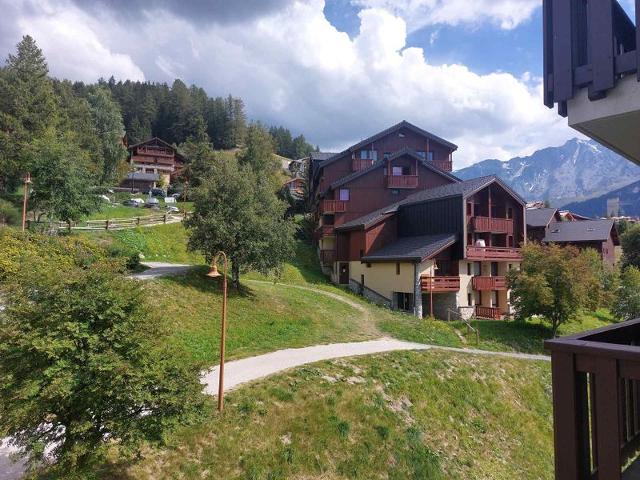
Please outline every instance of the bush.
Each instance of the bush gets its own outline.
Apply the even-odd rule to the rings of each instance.
[[[620,320],[628,320],[636,318],[640,318],[640,269],[629,265],[623,272],[621,276],[621,284],[618,290],[615,303],[614,302],[613,312],[616,318]]]
[[[46,256],[22,258],[19,270],[2,284],[4,308],[0,315],[0,433],[11,435],[28,456],[37,461],[42,459],[46,446],[52,447],[53,469],[62,472],[65,479],[91,469],[95,462],[102,461],[108,446],[117,446],[120,458],[136,452],[143,442],[160,442],[164,431],[196,409],[202,399],[197,366],[162,341],[168,333],[159,321],[150,315],[141,283],[123,278],[119,264],[104,259],[83,265],[74,249],[69,257],[74,260],[63,264]],[[60,244],[65,248],[76,243],[63,239]]]
[[[21,220],[21,214],[19,210],[10,202],[4,199],[0,199],[0,225],[18,225]]]

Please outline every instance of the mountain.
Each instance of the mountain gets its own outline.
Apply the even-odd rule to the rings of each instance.
[[[604,195],[580,202],[570,203],[563,207],[579,214],[592,217],[607,216],[607,199],[618,199],[619,211],[620,215],[640,217],[640,180],[617,190],[614,190]]]
[[[494,174],[506,181],[518,193],[527,200],[548,200],[554,207],[567,203],[596,197],[640,179],[640,167],[591,140],[583,140],[575,138],[559,147],[551,147],[539,150],[527,157],[517,157],[507,161],[491,160],[482,161],[471,166],[454,172],[458,177],[465,179]]]

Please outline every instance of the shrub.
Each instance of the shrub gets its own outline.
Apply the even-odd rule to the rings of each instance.
[[[10,202],[4,199],[0,199],[0,225],[16,225],[20,223],[21,219],[21,215],[18,209]]]
[[[0,431],[11,436],[32,460],[41,460],[46,446],[52,447],[53,468],[69,478],[90,470],[96,461],[101,461],[108,446],[117,445],[119,456],[124,457],[137,451],[142,442],[160,442],[164,431],[196,409],[202,399],[197,367],[161,340],[168,334],[159,321],[150,316],[141,283],[123,278],[120,265],[102,259],[86,264],[74,249],[69,257],[74,260],[63,264],[47,256],[24,258],[17,272],[2,284],[4,307],[0,315]],[[63,247],[82,245],[63,239]]]
[[[621,276],[621,284],[617,292],[616,299],[613,308],[613,312],[616,318],[620,320],[628,320],[636,318],[640,318],[640,269],[629,265],[623,272]]]

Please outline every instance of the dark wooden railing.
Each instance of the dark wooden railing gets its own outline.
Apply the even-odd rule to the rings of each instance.
[[[334,263],[336,259],[336,251],[334,250],[321,250],[320,253],[320,259],[323,265],[330,265]]]
[[[387,188],[410,189],[417,188],[418,184],[418,175],[388,175],[387,178]]]
[[[352,172],[356,172],[364,169],[369,167],[373,165],[373,160],[371,159],[352,159]]]
[[[507,290],[507,282],[506,277],[502,276],[476,276],[472,278],[472,286],[474,290],[482,291]]]
[[[476,317],[497,320],[501,320],[502,316],[500,308],[492,307],[476,306],[475,313]]]
[[[323,214],[342,213],[346,211],[346,201],[334,200],[323,200],[321,203],[321,211]]]
[[[544,60],[544,103],[551,108],[558,102],[559,114],[567,116],[567,101],[573,98],[578,88],[589,87],[588,95],[591,100],[596,100],[606,96],[607,91],[613,88],[617,80],[624,75],[636,73],[640,81],[640,49],[635,47],[640,44],[640,0],[635,0],[636,19],[634,24],[616,0],[543,0]]]
[[[443,277],[421,276],[421,285],[422,291],[431,292],[455,292],[460,290],[460,278],[456,276],[441,276]]]
[[[637,455],[640,443],[640,319],[638,319],[579,334],[546,341],[544,346],[551,351],[553,396],[555,456],[555,479],[560,480],[598,479],[621,480],[623,467]]]
[[[513,219],[488,217],[478,216],[470,217],[470,224],[474,231],[479,232],[485,232],[500,233],[513,234],[514,230],[514,223]]]
[[[136,149],[138,154],[154,155],[161,156],[174,156],[174,152],[170,149],[164,147],[142,146]]]
[[[522,256],[521,249],[517,248],[503,247],[487,247],[467,246],[467,258],[470,260],[475,260],[479,261],[486,260],[521,260]]]
[[[317,232],[319,237],[325,236],[332,235],[335,233],[334,225],[322,225],[317,228]]]
[[[434,160],[432,162],[434,166],[444,171],[450,172],[453,170],[452,165],[452,161],[450,160]]]

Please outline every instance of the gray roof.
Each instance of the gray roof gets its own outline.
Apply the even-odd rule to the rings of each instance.
[[[127,179],[131,180],[144,181],[159,181],[160,178],[158,174],[153,173],[133,172],[132,172],[127,174]]]
[[[396,261],[406,261],[419,262],[429,258],[455,243],[457,239],[456,234],[441,234],[437,235],[416,236],[401,238],[390,244],[381,248],[366,256],[362,257],[362,261],[366,263]]]
[[[545,227],[553,220],[556,213],[558,209],[552,208],[533,208],[526,210],[526,220],[527,226],[534,227]]]
[[[543,241],[547,243],[552,242],[562,243],[567,242],[579,242],[602,241],[607,240],[612,233],[612,229],[614,229],[614,220],[608,219],[602,220],[590,220],[567,222],[555,222],[551,224],[547,233]],[[614,230],[613,234],[615,243],[617,243],[617,232]]]
[[[366,215],[336,227],[336,231],[347,230],[360,227],[365,227],[376,222],[388,213],[392,213],[398,210],[400,206],[416,204],[444,198],[459,196],[465,198],[484,188],[492,183],[497,183],[507,190],[511,195],[523,205],[525,205],[524,200],[499,178],[493,175],[445,185],[420,191],[407,197],[403,200],[389,206]]]
[[[313,161],[323,161],[336,155],[336,153],[332,152],[312,152],[310,155],[310,159]]]
[[[378,168],[383,167],[386,163],[406,155],[418,160],[422,165],[436,173],[456,182],[460,182],[461,180],[452,174],[444,171],[436,167],[430,162],[420,156],[413,150],[409,148],[404,148],[389,157],[388,159],[374,162],[372,165],[364,169],[352,173],[338,180],[330,185],[329,189],[334,189],[366,174]]]
[[[404,120],[374,135],[363,140],[343,151],[334,155],[325,162],[322,166],[323,167],[341,158],[345,155],[371,143],[387,135],[404,127],[428,138],[444,145],[454,151],[458,148],[456,145],[443,139]]]

